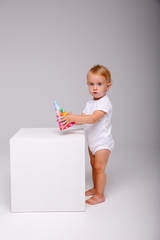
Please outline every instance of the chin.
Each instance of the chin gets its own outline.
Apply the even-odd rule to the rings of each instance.
[[[97,100],[101,98],[102,97],[94,96],[93,95],[94,99],[98,99]]]
[[[98,99],[96,100],[100,99],[105,96],[105,94],[103,95],[99,95],[101,96],[95,95],[97,96],[93,95],[94,99]]]

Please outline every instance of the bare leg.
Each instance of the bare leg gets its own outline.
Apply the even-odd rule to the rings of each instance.
[[[90,161],[92,169],[92,176],[93,184],[93,188],[92,188],[85,192],[85,195],[88,196],[94,195],[96,191],[95,192],[96,178],[96,173],[94,168],[95,160],[95,155],[93,155],[90,149],[89,150],[89,146],[88,149],[90,157]]]
[[[96,173],[93,165],[92,170],[92,175],[94,190],[96,187]]]
[[[106,177],[105,170],[108,160],[110,153],[111,152],[107,149],[104,149],[97,151],[95,155],[95,163],[94,167],[95,171],[95,188],[96,192],[94,196],[87,200],[86,203],[91,204],[97,204],[105,201],[104,193],[106,182]]]

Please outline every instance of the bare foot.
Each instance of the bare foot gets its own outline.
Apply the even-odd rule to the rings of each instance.
[[[95,188],[91,188],[93,189],[89,189],[89,190],[85,192],[85,196],[90,196],[95,194],[96,192]]]
[[[105,198],[104,197],[100,197],[96,195],[95,195],[89,199],[85,201],[87,204],[93,205],[101,203],[105,201]]]

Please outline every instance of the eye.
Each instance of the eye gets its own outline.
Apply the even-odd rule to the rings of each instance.
[[[91,83],[89,84],[92,86],[95,84]]]
[[[103,83],[98,83],[98,86],[101,86],[102,84]]]

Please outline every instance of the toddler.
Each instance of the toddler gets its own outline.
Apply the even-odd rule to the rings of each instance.
[[[83,124],[85,129],[88,144],[88,148],[92,170],[93,186],[90,190],[86,191],[85,196],[93,196],[85,202],[92,205],[100,203],[105,201],[104,193],[106,182],[106,177],[105,170],[109,157],[110,153],[114,147],[114,141],[111,132],[112,105],[106,93],[110,88],[112,84],[110,71],[105,67],[101,65],[97,65],[91,68],[87,74],[87,83],[89,91],[93,98],[87,102],[82,114],[80,115],[75,115],[70,112],[65,116],[61,117],[61,121],[64,121],[63,124],[65,126],[72,122],[78,125]]]

